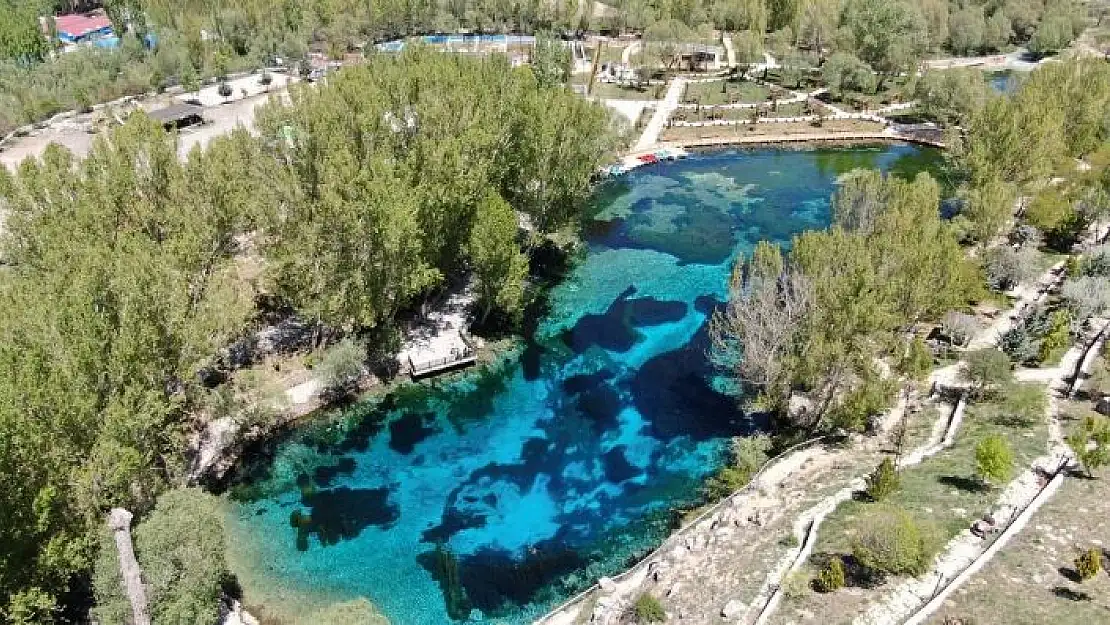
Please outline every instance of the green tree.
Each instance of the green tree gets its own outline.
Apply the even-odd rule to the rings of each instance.
[[[993,434],[987,436],[980,440],[975,449],[976,467],[976,474],[984,484],[1000,483],[1009,479],[1013,468],[1013,453],[1006,439],[999,435]]]
[[[528,263],[517,242],[517,217],[511,206],[491,190],[478,208],[469,246],[469,254],[476,279],[482,311],[480,317],[483,321],[494,307],[511,315],[520,312],[528,269]]]
[[[992,15],[987,20],[983,38],[983,45],[988,48],[999,52],[1008,46],[1013,35],[1011,20],[1002,9],[996,9]]]
[[[43,7],[39,2],[20,0],[0,0],[0,60],[12,60],[23,63],[37,62],[43,60],[49,48],[39,23],[39,12]]]
[[[856,54],[868,64],[879,72],[886,73],[914,69],[928,45],[928,26],[924,18],[915,5],[903,0],[848,0],[844,5],[842,20],[852,38]]]
[[[858,231],[865,234],[872,233],[876,222],[889,203],[889,188],[884,180],[884,176],[880,171],[871,169],[856,169],[841,177],[840,184],[832,197],[832,212],[835,223],[846,230]]]
[[[828,59],[822,69],[822,77],[829,91],[838,98],[843,98],[847,92],[861,93],[873,93],[876,87],[876,80],[870,67],[858,58],[848,53],[837,52]]]
[[[539,86],[546,88],[564,84],[569,79],[571,68],[571,60],[570,49],[560,40],[551,33],[545,31],[536,34],[531,66]]]
[[[1110,419],[1099,415],[1087,415],[1075,429],[1069,433],[1065,440],[1078,462],[1083,466],[1089,477],[1093,477],[1095,471],[1110,463]]]
[[[820,573],[815,581],[815,585],[820,592],[825,593],[833,592],[845,586],[846,577],[842,559],[834,556]]]
[[[735,34],[733,38],[733,44],[735,59],[742,73],[746,73],[752,65],[763,61],[763,44],[762,37],[758,32],[747,30]]]
[[[947,125],[961,124],[984,105],[990,97],[990,90],[982,71],[977,69],[962,69],[957,68],[943,71],[927,71],[916,84],[914,93],[926,114]]]
[[[964,197],[964,206],[961,212],[971,223],[970,233],[974,240],[984,245],[1003,232],[1012,219],[1016,197],[1016,189],[1010,184],[1000,180],[987,180],[970,189]]]
[[[950,18],[950,34],[949,45],[953,51],[959,54],[967,54],[975,52],[982,48],[984,44],[986,25],[982,7],[972,5],[952,14]]]
[[[886,456],[880,463],[872,473],[867,477],[867,487],[866,491],[871,500],[877,502],[885,500],[887,497],[898,489],[900,485],[900,480],[896,468],[892,459]]]
[[[142,571],[153,622],[180,625],[218,621],[222,586],[230,574],[225,560],[226,540],[222,510],[217,498],[192,488],[169,491],[161,496],[151,514],[139,524],[134,533],[136,555]],[[103,623],[130,622],[130,605],[124,591],[116,548],[109,535],[104,533],[94,578],[97,603],[94,613]]]
[[[1072,20],[1068,15],[1056,12],[1046,15],[1027,44],[1030,52],[1039,57],[1049,56],[1058,52],[1069,45],[1075,36]]]

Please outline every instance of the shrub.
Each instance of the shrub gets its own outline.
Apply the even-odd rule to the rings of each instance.
[[[637,599],[633,607],[633,611],[637,620],[646,623],[651,623],[664,622],[666,618],[666,613],[658,599],[648,593],[643,593]]]
[[[1085,416],[1080,425],[1066,437],[1066,442],[1073,452],[1076,458],[1086,471],[1089,477],[1093,477],[1093,472],[1100,467],[1110,463],[1110,419],[1100,415],[1090,414]]]
[[[984,437],[975,448],[976,468],[976,474],[983,483],[988,485],[994,482],[1002,482],[1008,479],[1012,471],[1013,461],[1013,453],[1007,441],[1001,436],[995,434]]]
[[[951,311],[946,313],[942,321],[942,327],[945,334],[957,345],[966,345],[981,329],[981,325],[976,318],[972,315],[955,311]]]
[[[327,350],[321,358],[316,368],[320,380],[327,389],[336,390],[345,388],[357,380],[363,373],[364,348],[350,339],[345,339]]]
[[[1014,362],[1021,363],[1034,362],[1039,357],[1041,340],[1030,333],[1028,327],[1023,324],[1019,324],[1002,334],[999,339],[998,347]]]
[[[991,396],[1000,389],[1012,383],[1013,377],[1010,361],[1006,354],[995,348],[988,348],[974,351],[967,354],[962,374],[963,379],[971,385],[973,392],[980,396]]]
[[[1039,272],[1039,253],[1031,247],[1021,247],[1016,249],[1009,246],[999,246],[987,250],[983,255],[983,264],[988,286],[992,289],[998,291],[1007,291],[1037,276]]]
[[[866,492],[871,499],[876,502],[882,501],[899,488],[900,481],[897,471],[891,458],[888,457],[883,459],[873,472],[868,476]]]
[[[935,548],[934,531],[930,526],[918,523],[904,510],[893,508],[875,514],[865,519],[853,547],[853,555],[860,564],[874,572],[897,575],[919,575],[927,570]]]
[[[816,581],[816,586],[817,590],[823,593],[833,592],[845,586],[846,579],[844,567],[841,558],[835,556],[828,564],[825,569],[821,571]]]
[[[771,438],[764,434],[745,437],[736,437],[732,439],[729,453],[731,461],[705,482],[704,493],[709,500],[719,500],[744,487],[768,459],[767,453],[771,447]]]
[[[1074,562],[1076,570],[1079,575],[1081,581],[1086,581],[1096,576],[1101,569],[1101,553],[1099,549],[1095,548],[1090,548],[1079,555]]]
[[[1110,244],[1102,244],[1092,249],[1086,256],[1080,264],[1081,268],[1083,274],[1088,276],[1103,277],[1110,277]]]
[[[1061,297],[1076,319],[1083,320],[1089,317],[1101,315],[1110,308],[1110,279],[1100,276],[1084,276],[1066,281],[1061,291]]]
[[[1067,350],[1071,342],[1071,326],[1072,318],[1067,309],[1055,310],[1050,317],[1049,326],[1041,341],[1038,356],[1039,363],[1053,363],[1059,360]]]
[[[233,94],[233,90],[231,86],[225,82],[221,82],[218,88],[218,93],[221,97],[228,98]]]

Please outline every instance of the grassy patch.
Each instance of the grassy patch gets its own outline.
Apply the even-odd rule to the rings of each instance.
[[[1021,533],[964,586],[957,590],[929,622],[938,625],[947,617],[965,617],[976,623],[1006,623],[1014,625],[1036,625],[1047,623],[1058,625],[1082,625],[1107,622],[1110,611],[1110,576],[1104,571],[1087,581],[1079,583],[1074,576],[1074,560],[1081,550],[1095,546],[1094,539],[1103,542],[1103,549],[1110,545],[1110,478],[1097,479],[1069,478],[1055,495],[1034,516]],[[1104,552],[1104,564],[1110,562]]]
[[[901,488],[889,497],[889,502],[905,509],[920,520],[931,520],[941,528],[946,541],[956,535],[993,506],[999,494],[999,489],[983,490],[975,486],[975,445],[986,436],[996,433],[1006,439],[1015,454],[1014,472],[1022,470],[1035,458],[1046,453],[1047,426],[1043,419],[1035,420],[1026,427],[1014,426],[1017,422],[1008,418],[1019,410],[1008,409],[1006,401],[970,404],[953,447],[901,472]],[[849,501],[842,505],[824,521],[815,552],[850,553],[855,522],[870,504],[858,501]],[[1021,385],[1020,393],[1044,391],[1044,385]]]
[[[1025,427],[1013,425],[1021,421],[1003,418],[1004,414],[1015,410],[1013,402],[1000,401],[969,406],[955,443],[952,447],[900,473],[900,488],[880,504],[904,509],[915,521],[936,527],[935,544],[942,545],[968,527],[975,520],[993,508],[1000,493],[1000,488],[981,489],[975,477],[975,446],[984,437],[994,433],[1004,437],[1014,452],[1014,474],[1024,470],[1032,460],[1046,452],[1047,424],[1043,418]],[[861,498],[845,502],[826,518],[820,529],[813,556],[803,570],[814,576],[831,556],[850,554],[862,523],[878,506]],[[846,621],[863,609],[863,605],[879,591],[858,588],[851,592],[840,592],[803,599],[796,608],[825,614],[827,623]],[[927,437],[924,424],[927,419],[921,419],[915,428],[915,438]],[[1044,385],[1030,385],[1028,392],[1044,391]],[[1008,622],[989,619],[981,622]]]
[[[686,103],[699,103],[703,105],[714,105],[736,103],[755,103],[766,102],[770,98],[771,90],[766,87],[750,81],[726,80],[709,82],[688,83],[682,101]]]
[[[639,100],[657,100],[662,98],[667,85],[645,85],[642,89],[632,85],[622,85],[595,80],[592,91],[590,95],[608,99]],[[571,77],[571,85],[588,85],[590,78],[589,74],[577,74]]]

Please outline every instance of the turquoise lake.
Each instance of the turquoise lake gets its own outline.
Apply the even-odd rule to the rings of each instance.
[[[659,543],[673,527],[675,507],[696,503],[701,481],[719,466],[727,437],[760,428],[760,418],[743,414],[731,389],[716,374],[708,358],[707,318],[725,301],[731,264],[762,239],[787,243],[795,233],[828,226],[829,199],[839,175],[857,167],[877,167],[907,175],[937,166],[940,153],[908,145],[810,150],[717,151],[640,169],[600,189],[584,228],[587,248],[555,290],[527,346],[501,366],[438,382],[408,385],[386,397],[357,404],[335,419],[318,421],[286,436],[267,456],[248,463],[228,499],[231,564],[245,591],[246,603],[291,623],[328,604],[366,597],[396,625],[445,625],[452,622],[524,624],[601,576],[615,573]]]

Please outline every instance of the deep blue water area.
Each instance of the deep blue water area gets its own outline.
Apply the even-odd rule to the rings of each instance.
[[[718,151],[638,170],[600,189],[584,228],[587,249],[550,296],[549,309],[524,352],[512,354],[499,365],[442,381],[407,385],[385,397],[356,404],[335,418],[319,420],[289,435],[271,454],[246,466],[229,499],[230,559],[251,604],[258,603],[293,622],[303,610],[366,596],[396,625],[445,625],[453,621],[520,624],[654,547],[672,527],[675,508],[697,502],[700,482],[720,465],[726,438],[761,427],[760,420],[740,412],[738,399],[709,363],[707,319],[724,301],[732,263],[762,239],[786,243],[798,232],[828,225],[828,199],[840,174],[857,167],[879,167],[908,175],[935,165],[939,154],[906,145],[795,151]]]

